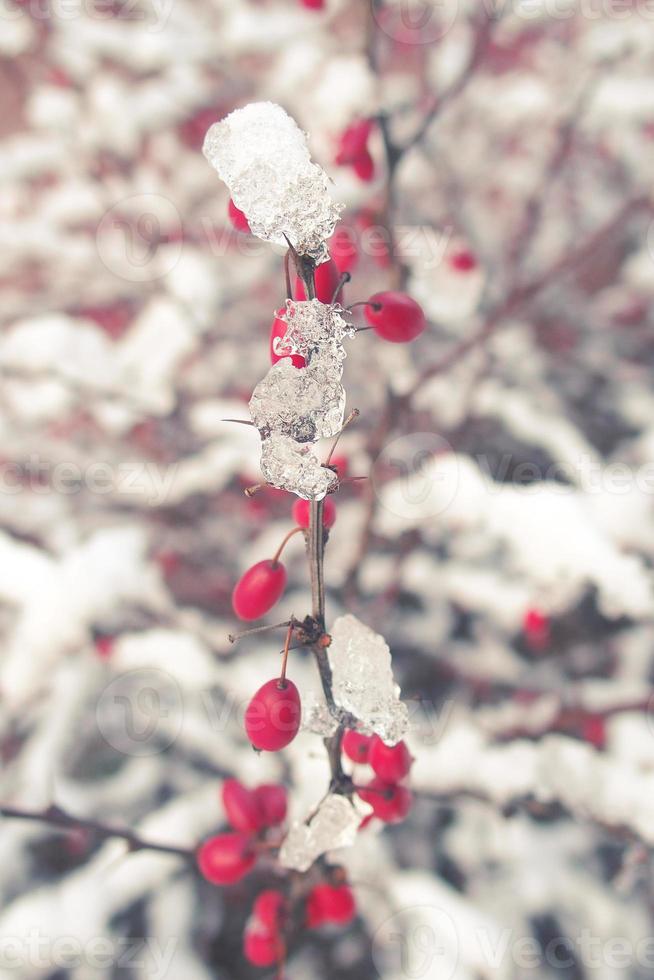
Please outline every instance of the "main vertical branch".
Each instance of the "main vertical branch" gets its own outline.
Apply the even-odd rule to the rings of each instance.
[[[312,616],[322,635],[311,647],[317,666],[326,703],[331,713],[336,716],[338,712],[334,700],[332,686],[332,674],[326,647],[322,638],[325,634],[324,546],[325,542],[324,521],[324,500],[310,500],[310,516],[307,543],[312,596]],[[341,763],[341,746],[343,729],[340,725],[334,735],[324,739],[331,772],[331,791],[337,791],[343,788],[345,779]],[[304,284],[306,297],[310,300],[315,299],[315,264],[311,261],[304,261],[302,256],[297,263],[298,273]]]
[[[324,631],[325,625],[325,600],[324,577],[324,529],[323,522],[324,500],[311,500],[310,507],[309,540],[308,544],[312,595],[312,616],[320,625]]]

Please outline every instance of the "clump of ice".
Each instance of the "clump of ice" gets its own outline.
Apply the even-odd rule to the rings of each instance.
[[[328,255],[325,242],[332,235],[341,208],[330,198],[328,177],[321,167],[311,162],[306,135],[281,107],[270,102],[257,102],[234,111],[222,120],[212,125],[206,135],[203,150],[205,156],[228,186],[234,203],[246,214],[252,232],[261,239],[281,245],[287,244],[285,235],[299,253],[312,256],[318,262],[324,261]]]
[[[403,737],[408,727],[408,711],[406,705],[399,700],[399,688],[393,679],[390,649],[382,636],[376,633],[354,616],[350,614],[337,618],[330,632],[332,641],[328,651],[332,672],[332,689],[334,700],[338,706],[356,717],[360,723],[360,730],[367,734],[377,733],[387,744],[395,744]]]
[[[344,339],[354,336],[354,328],[341,317],[343,310],[339,305],[327,305],[315,299],[305,302],[286,300],[286,311],[279,317],[287,323],[287,330],[281,341],[281,349],[298,352],[309,362],[315,362],[317,357],[333,362],[334,369],[338,370],[341,362],[345,359],[346,353],[342,343]]]
[[[361,821],[361,815],[347,798],[341,795],[332,794],[325,798],[312,818],[307,823],[296,823],[290,829],[279,852],[279,861],[282,867],[304,872],[308,870],[319,857],[329,851],[343,847],[354,846]]]
[[[283,317],[289,325],[278,349],[299,352],[305,359],[306,367],[296,368],[289,358],[283,358],[274,365],[254,390],[249,406],[252,419],[262,438],[261,466],[264,477],[268,483],[308,499],[324,497],[335,480],[333,472],[323,467],[310,447],[320,439],[334,436],[342,429],[345,405],[345,391],[341,383],[345,353],[343,338],[353,335],[353,328],[340,316],[341,308],[324,304],[316,299],[302,302],[287,301],[287,308]]]
[[[330,370],[322,370],[320,364],[313,363],[305,368],[296,368],[287,357],[273,365],[263,380],[256,386],[249,404],[251,417],[264,439],[272,433],[283,434],[301,443],[314,442],[321,438],[335,436],[342,427],[345,403],[345,392],[339,378]]]
[[[335,473],[321,465],[320,461],[309,445],[296,442],[293,438],[282,434],[274,434],[262,441],[261,454],[261,470],[265,481],[272,486],[292,492],[305,499],[322,499],[336,481]]]

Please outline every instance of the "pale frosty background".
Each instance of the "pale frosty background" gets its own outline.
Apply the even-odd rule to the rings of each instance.
[[[277,640],[229,645],[231,587],[246,565],[269,555],[289,526],[290,501],[265,493],[248,503],[241,488],[258,480],[258,434],[220,419],[245,416],[245,402],[268,367],[268,328],[283,295],[279,252],[230,233],[225,218],[227,195],[199,151],[208,124],[253,98],[278,100],[311,133],[312,153],[332,176],[350,222],[384,190],[381,141],[372,143],[381,176],[371,188],[332,164],[334,139],[354,116],[395,109],[398,141],[417,127],[425,94],[456,83],[473,43],[467,3],[442,7],[452,26],[433,43],[386,50],[379,81],[362,53],[366,6],[330,0],[326,16],[286,2],[174,2],[115,17],[45,15],[41,6],[3,2],[0,27],[2,306],[0,427],[4,468],[0,510],[2,800],[34,809],[56,801],[79,814],[137,828],[154,839],[190,846],[220,826],[219,779],[233,771],[246,781],[288,780],[297,817],[317,803],[327,782],[317,736],[305,733],[281,756],[258,759],[244,742],[237,708],[277,665]],[[423,792],[406,824],[380,834],[369,829],[342,858],[351,868],[362,918],[348,932],[299,940],[288,967],[291,978],[570,978],[651,976],[653,950],[636,944],[652,935],[654,766],[652,589],[654,449],[651,228],[644,202],[592,256],[504,322],[490,343],[420,389],[397,429],[384,439],[371,498],[377,504],[366,557],[358,551],[368,491],[345,490],[327,553],[328,616],[352,611],[387,637],[412,714],[413,786]],[[362,418],[342,442],[355,476],[371,471],[370,441],[388,393],[410,393],[419,372],[477,329],[479,307],[511,289],[518,261],[532,275],[587,238],[630,199],[649,194],[654,160],[654,29],[633,9],[559,18],[510,3],[481,74],[469,81],[397,172],[395,225],[402,229],[409,288],[431,317],[431,329],[407,350],[363,334],[351,344],[343,381]],[[257,880],[222,895],[170,857],[124,854],[124,845],[56,835],[38,825],[4,821],[0,835],[0,936],[13,940],[27,960],[0,975],[53,980],[146,977],[198,980],[255,976],[240,958],[240,936]],[[90,945],[99,937],[137,946],[140,965],[54,966],[49,952],[58,937]],[[522,210],[544,187],[543,171],[561,126],[576,122],[569,157],[549,189],[530,251],[518,244]],[[528,937],[571,940],[578,955],[563,965],[521,966],[513,952]],[[529,652],[519,631],[524,610],[535,603],[554,615],[552,645],[544,653]],[[274,618],[308,609],[307,574],[298,540],[289,549],[290,587]],[[390,284],[390,273],[363,259],[346,294],[352,302]],[[131,739],[116,710],[117,694],[157,725],[152,739]],[[393,478],[392,460],[413,458],[433,454],[416,492]],[[485,272],[455,273],[446,256],[464,245],[478,252]],[[297,656],[291,674],[305,694],[315,682],[314,667]],[[135,698],[144,679],[160,693],[159,711]],[[641,951],[624,962],[606,952],[616,938]],[[97,634],[118,637],[110,660],[97,656]],[[584,741],[605,716],[606,751]],[[406,935],[413,961],[398,960],[398,933]],[[597,942],[590,956],[578,952],[584,930]],[[26,954],[36,931],[39,957]]]

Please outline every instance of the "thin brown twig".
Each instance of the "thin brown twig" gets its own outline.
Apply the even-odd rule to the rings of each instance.
[[[129,852],[148,850],[180,857],[191,860],[195,853],[194,849],[156,843],[145,839],[128,829],[113,827],[94,820],[75,817],[56,805],[51,806],[41,811],[24,809],[7,805],[0,805],[0,814],[6,818],[45,823],[63,830],[87,830],[101,839],[118,838],[127,842]]]

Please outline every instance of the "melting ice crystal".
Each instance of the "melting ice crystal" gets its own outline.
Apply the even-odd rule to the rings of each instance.
[[[399,689],[393,678],[390,651],[386,641],[354,616],[350,614],[337,618],[330,631],[332,642],[329,648],[329,658],[332,670],[332,689],[335,703],[360,721],[360,730],[367,734],[377,733],[387,744],[395,744],[403,737],[408,727],[408,711],[406,705],[399,700]]]
[[[311,255],[318,263],[328,258],[325,242],[332,234],[341,208],[330,199],[328,177],[321,167],[311,162],[306,136],[291,117],[279,106],[269,102],[258,102],[236,110],[212,126],[207,133],[203,149],[204,155],[229,187],[233,201],[246,215],[252,232],[259,238],[281,245],[286,245],[285,234],[300,254]]]
[[[312,818],[306,823],[296,823],[290,829],[282,845],[279,855],[280,866],[304,872],[308,870],[317,858],[328,851],[354,845],[361,820],[361,815],[347,798],[340,795],[333,794],[326,797]]]
[[[341,382],[345,354],[343,339],[353,334],[353,328],[340,316],[341,308],[324,304],[315,299],[302,302],[287,301],[287,308],[283,317],[288,325],[278,349],[296,351],[305,358],[306,366],[301,368],[294,367],[289,358],[282,357],[255,388],[249,406],[252,419],[261,434],[262,442],[261,468],[267,482],[279,488],[291,491],[306,499],[322,499],[335,479],[333,472],[323,468],[310,446],[320,439],[337,435],[342,426],[345,406],[345,392]]]

